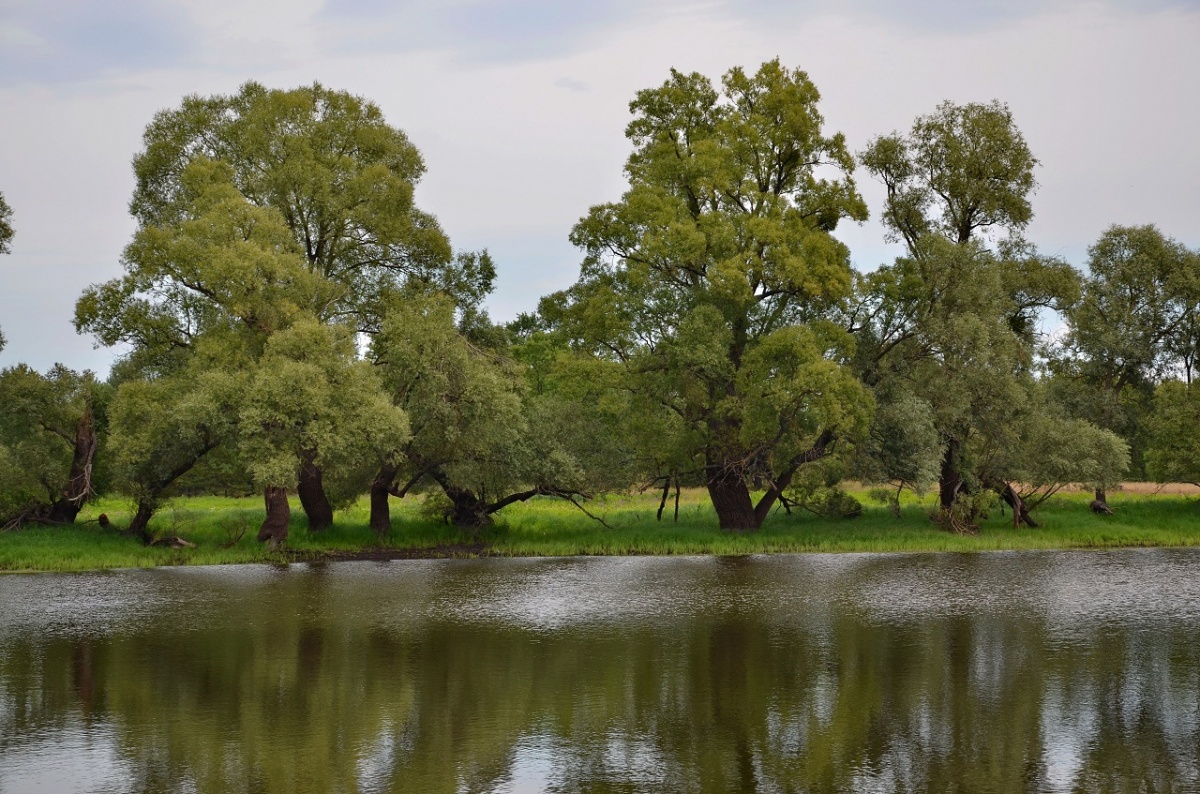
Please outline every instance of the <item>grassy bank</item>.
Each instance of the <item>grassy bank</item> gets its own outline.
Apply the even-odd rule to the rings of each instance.
[[[393,504],[393,531],[381,548],[369,528],[366,500],[339,514],[336,526],[322,533],[308,533],[298,504],[293,505],[294,517],[287,551],[269,554],[254,539],[263,514],[261,499],[192,498],[175,500],[150,525],[159,535],[183,537],[197,548],[144,547],[136,540],[100,528],[94,519],[103,511],[119,526],[128,522],[130,505],[118,500],[102,500],[87,507],[76,526],[63,528],[32,527],[0,534],[0,571],[60,571],[167,565],[270,562],[362,556],[538,556],[658,554],[738,554],[808,552],[981,551],[985,550],[1200,545],[1200,501],[1195,496],[1117,492],[1109,497],[1115,516],[1095,516],[1087,509],[1088,494],[1059,494],[1034,513],[1043,528],[1014,530],[1009,516],[995,511],[976,536],[958,536],[943,531],[928,520],[933,498],[906,501],[899,519],[857,493],[866,506],[862,517],[834,521],[799,512],[789,516],[778,510],[758,533],[732,534],[719,531],[704,491],[684,492],[678,523],[672,521],[670,504],[661,523],[655,521],[655,495],[612,496],[587,505],[610,526],[605,527],[562,501],[539,499],[507,507],[477,545],[461,531],[422,517],[416,500]]]

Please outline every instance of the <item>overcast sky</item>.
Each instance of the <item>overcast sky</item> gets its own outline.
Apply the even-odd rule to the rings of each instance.
[[[276,0],[0,0],[0,190],[14,211],[13,254],[0,258],[0,328],[9,340],[0,367],[24,361],[42,370],[56,362],[106,373],[115,353],[76,335],[70,323],[75,299],[85,286],[120,274],[120,253],[134,230],[126,207],[134,185],[129,164],[151,115],[191,94],[232,93],[249,78],[283,89],[317,81],[370,98],[424,153],[428,171],[417,192],[418,205],[437,216],[457,249],[490,248],[500,271],[490,310],[499,321],[535,307],[538,297],[574,282],[580,259],[566,235],[589,206],[620,196],[629,100],[638,89],[661,84],[671,67],[718,77],[733,64],[752,69],[775,56],[808,72],[820,90],[828,131],[842,130],[856,152],[875,135],[905,128],[943,100],[1007,102],[1041,164],[1029,237],[1041,248],[1082,266],[1088,245],[1110,224],[1153,223],[1189,247],[1200,244],[1200,0],[1073,2],[1021,0],[683,1],[585,3],[566,0]],[[870,269],[896,255],[877,223],[882,190],[862,171],[858,181],[871,207],[872,221],[838,230],[859,268]]]

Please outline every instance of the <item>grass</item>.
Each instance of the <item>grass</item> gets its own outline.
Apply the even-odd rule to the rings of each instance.
[[[151,523],[151,530],[163,536],[176,535],[196,544],[196,548],[146,547],[113,531],[100,529],[95,519],[103,511],[119,526],[129,521],[130,504],[107,498],[87,506],[75,526],[60,528],[32,527],[0,534],[0,571],[62,571],[152,566],[268,562],[347,557],[368,553],[378,556],[519,556],[715,554],[720,555],[796,552],[909,552],[1095,548],[1200,545],[1200,501],[1189,496],[1119,492],[1109,495],[1115,516],[1095,516],[1088,509],[1089,494],[1058,494],[1033,514],[1043,528],[1014,530],[1009,515],[995,511],[976,536],[960,536],[943,531],[929,520],[933,497],[920,501],[909,496],[898,519],[857,492],[866,509],[858,519],[829,520],[796,511],[791,517],[778,510],[757,533],[720,532],[704,491],[684,491],[678,523],[672,521],[670,504],[661,523],[655,520],[656,495],[609,496],[588,505],[590,511],[604,518],[609,528],[589,518],[568,503],[545,498],[507,507],[481,536],[483,546],[473,545],[470,535],[422,517],[416,500],[393,501],[393,530],[381,548],[369,527],[366,499],[338,514],[338,524],[322,533],[308,533],[300,506],[295,503],[287,551],[269,553],[254,538],[263,516],[262,500],[201,497],[179,499],[162,510]]]

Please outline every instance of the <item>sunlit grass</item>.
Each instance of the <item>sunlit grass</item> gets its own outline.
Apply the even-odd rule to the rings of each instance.
[[[857,492],[866,507],[859,518],[831,520],[796,510],[790,516],[777,509],[761,530],[753,533],[720,532],[706,494],[698,489],[683,492],[677,523],[669,502],[661,522],[654,520],[659,499],[653,494],[611,495],[586,504],[608,527],[590,518],[569,503],[544,497],[511,506],[498,515],[496,525],[481,533],[482,553],[506,556],[741,554],[792,552],[907,552],[1200,545],[1200,501],[1191,496],[1111,493],[1115,516],[1097,516],[1088,511],[1088,494],[1059,494],[1034,513],[1042,528],[1014,530],[1010,515],[995,510],[975,537],[947,533],[929,520],[934,497],[905,499],[899,519]],[[338,514],[335,526],[321,533],[308,533],[300,507],[295,502],[287,552],[268,552],[254,539],[264,511],[259,498],[196,497],[176,500],[164,508],[150,524],[158,536],[180,536],[197,548],[145,547],[135,540],[99,527],[96,518],[103,511],[118,527],[128,523],[131,505],[120,499],[103,499],[87,507],[76,526],[64,528],[33,527],[0,534],[0,571],[39,571],[170,565],[289,561],[301,557],[349,555],[376,548],[419,555],[470,554],[479,550],[470,534],[422,516],[418,500],[393,501],[393,529],[381,547],[368,525],[369,507],[365,499]]]

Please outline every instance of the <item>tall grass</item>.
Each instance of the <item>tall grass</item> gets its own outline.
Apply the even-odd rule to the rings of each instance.
[[[684,491],[677,523],[669,505],[661,522],[655,520],[657,497],[647,494],[609,496],[590,503],[587,509],[605,520],[606,527],[565,502],[544,497],[507,507],[478,538],[422,516],[418,500],[393,501],[393,530],[381,545],[368,525],[369,507],[365,499],[338,514],[335,526],[320,533],[308,533],[300,506],[295,503],[287,550],[268,553],[254,538],[264,513],[261,500],[206,497],[178,499],[162,510],[151,523],[151,530],[161,536],[179,536],[197,545],[193,548],[145,547],[135,540],[101,528],[95,520],[102,511],[119,527],[129,521],[130,504],[106,498],[88,506],[75,526],[62,528],[32,527],[0,534],[0,571],[56,571],[168,565],[290,561],[355,555],[367,550],[423,556],[482,554],[515,556],[720,554],[724,555],[790,552],[908,552],[1200,545],[1200,500],[1176,495],[1111,494],[1114,516],[1097,516],[1088,511],[1088,494],[1058,494],[1035,512],[1040,529],[1013,529],[1010,515],[995,510],[976,536],[951,535],[930,521],[933,499],[905,498],[898,518],[883,507],[867,503],[861,516],[851,519],[825,519],[794,509],[791,516],[777,509],[761,530],[751,533],[726,533],[716,528],[716,519],[703,490]]]

